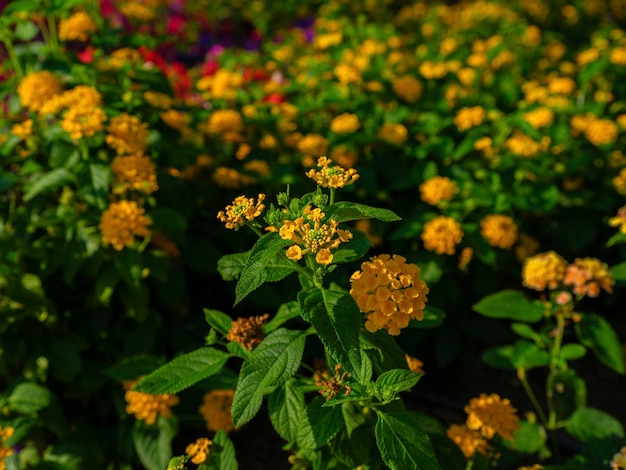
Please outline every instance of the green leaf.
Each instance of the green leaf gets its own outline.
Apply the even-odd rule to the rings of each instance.
[[[360,333],[360,338],[361,348],[373,354],[368,354],[372,360],[375,371],[380,374],[390,369],[395,369],[407,367],[407,361],[405,352],[399,347],[393,336],[389,335],[386,331],[379,330],[373,334],[363,329]]]
[[[101,210],[106,208],[111,176],[111,170],[109,165],[104,165],[91,163],[89,166],[92,187],[97,205]]]
[[[53,398],[51,392],[47,389],[37,384],[29,382],[25,382],[16,386],[9,396],[7,401],[10,409],[19,413],[29,414],[36,413],[49,405]]]
[[[34,178],[23,197],[24,201],[29,201],[39,194],[46,191],[50,190],[71,182],[75,181],[75,176],[64,168],[57,168],[36,178]]]
[[[166,468],[172,456],[171,446],[171,442],[176,432],[174,420],[159,417],[156,425],[150,426],[138,419],[135,423],[132,434],[134,446],[140,461],[146,470],[162,470]]]
[[[491,367],[508,370],[512,369],[515,370],[516,368],[513,364],[512,358],[514,349],[512,345],[506,345],[506,346],[490,348],[485,351],[481,356],[481,360]]]
[[[239,279],[240,275],[247,263],[251,250],[246,251],[246,252],[230,254],[224,256],[219,259],[217,265],[217,269],[223,280],[230,281]]]
[[[433,306],[427,305],[424,311],[424,317],[422,320],[418,320],[412,319],[409,324],[409,328],[422,329],[429,329],[434,328],[442,324],[446,316],[443,311]]]
[[[300,448],[311,450],[317,449],[324,445],[337,434],[344,425],[341,406],[329,407],[324,407],[325,399],[319,395],[307,406],[304,414],[297,427],[297,443]]]
[[[15,35],[16,39],[26,42],[31,40],[35,38],[39,32],[39,29],[36,24],[31,21],[25,21],[23,20],[19,23],[18,23],[15,29]]]
[[[411,371],[407,369],[392,369],[380,375],[376,381],[376,386],[382,391],[396,393],[408,390],[414,386],[418,382],[422,375]]]
[[[277,433],[285,440],[291,442],[296,442],[299,424],[302,420],[306,411],[305,407],[304,394],[294,386],[293,381],[286,381],[283,387],[278,387],[268,396],[268,408],[270,420]]]
[[[335,362],[341,365],[343,371],[347,371],[354,379],[359,380],[362,366],[359,336],[359,331],[361,327],[361,314],[350,294],[344,294],[322,289],[315,289],[298,292],[298,300],[302,317],[313,325],[322,342]]]
[[[286,322],[292,319],[300,316],[300,310],[297,301],[291,301],[281,305],[278,309],[276,315],[273,316],[263,328],[264,332],[268,333],[276,329]]]
[[[474,146],[477,139],[476,135],[467,135],[463,140],[456,148],[450,157],[451,159],[456,161],[461,159],[470,152],[474,150]]]
[[[293,243],[288,240],[283,240],[277,233],[273,232],[264,235],[258,239],[251,251],[245,266],[241,273],[236,286],[236,294],[235,305],[237,304],[253,291],[262,285],[265,281],[277,281],[285,277],[290,273],[292,269],[286,271],[276,272],[277,269],[275,257],[280,256],[283,248]],[[274,273],[269,272],[274,269]],[[274,263],[273,267],[270,265]]]
[[[537,367],[548,366],[550,359],[549,354],[545,351],[541,350],[537,344],[522,340],[518,340],[514,345],[511,357],[512,364],[516,368],[523,368],[527,370]]]
[[[440,468],[430,441],[427,434],[421,429],[419,416],[411,412],[397,412],[385,413],[381,411],[377,411],[378,418],[375,429],[376,439],[384,463],[392,470],[416,469],[421,470],[439,470]]]
[[[580,344],[574,343],[569,343],[571,344],[566,344],[561,348],[560,353],[560,357],[563,361],[567,361],[579,359],[585,356],[586,352],[586,348]]]
[[[565,420],[575,411],[585,406],[587,398],[587,394],[585,382],[572,368],[554,373],[549,375],[547,383],[547,389],[552,397],[552,403],[558,420]]]
[[[220,371],[230,356],[226,353],[210,347],[204,347],[177,357],[170,362],[162,366],[136,384],[133,389],[139,392],[151,394],[175,394]]]
[[[361,204],[348,202],[337,202],[337,203],[327,206],[324,210],[326,218],[335,220],[340,223],[350,221],[363,219],[374,218],[386,222],[391,222],[401,220],[399,216],[393,212],[387,209],[377,208]]]
[[[584,441],[595,438],[604,438],[612,436],[624,437],[624,430],[619,421],[610,415],[602,411],[592,408],[586,407],[576,410],[565,423],[565,427],[568,433],[580,440]]]
[[[108,377],[118,381],[133,380],[148,374],[163,365],[163,361],[147,354],[141,354],[124,358],[114,365],[103,370],[102,373]]]
[[[593,314],[583,314],[582,319],[576,326],[576,330],[581,343],[590,348],[599,361],[621,374],[625,373],[624,361],[624,357],[621,343],[616,333],[610,324],[603,317]]]
[[[365,255],[369,250],[372,244],[363,232],[357,231],[352,231],[353,237],[350,241],[339,246],[341,247],[333,253],[333,264],[337,264],[346,263],[358,260],[365,256]]]
[[[205,318],[206,322],[212,327],[223,335],[227,335],[231,328],[233,321],[231,317],[221,311],[210,309],[204,309]]]
[[[530,325],[523,323],[511,323],[511,329],[517,334],[522,337],[527,339],[536,340],[539,336]]]
[[[485,297],[472,307],[476,311],[484,316],[492,318],[509,319],[524,322],[531,323],[539,321],[543,316],[543,308],[540,303],[531,301],[520,291],[512,290],[504,290],[497,293]]]
[[[610,268],[610,272],[614,280],[618,282],[626,282],[626,262],[623,262],[613,266]]]
[[[518,430],[514,432],[514,440],[510,441],[505,439],[501,441],[504,447],[518,451],[527,454],[532,454],[540,451],[545,446],[547,434],[544,428],[539,424],[526,421],[520,421]]]
[[[220,429],[213,438],[209,454],[208,465],[209,469],[214,470],[234,470],[238,469],[238,464],[236,459],[235,448],[233,442],[228,437],[224,430]]]
[[[233,401],[232,410],[233,422],[235,427],[239,427],[251,420],[257,413],[261,407],[263,395],[268,387],[276,387],[281,385],[295,374],[300,365],[301,358],[304,350],[306,334],[300,331],[292,331],[281,328],[269,334],[252,352],[249,358],[243,362]]]

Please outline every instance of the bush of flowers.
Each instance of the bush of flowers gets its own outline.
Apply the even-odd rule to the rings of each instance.
[[[626,469],[624,389],[625,323],[621,316],[626,278],[626,4],[623,0],[404,2],[390,0],[281,2],[150,0],[20,0],[0,3],[0,160],[0,469],[362,468],[423,469]],[[268,462],[256,461],[250,436],[277,443]],[[442,380],[455,401],[442,412],[428,390]],[[599,383],[597,372],[615,388]]]

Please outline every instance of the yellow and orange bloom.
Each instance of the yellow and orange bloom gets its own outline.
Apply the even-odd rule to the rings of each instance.
[[[487,439],[492,439],[496,433],[504,439],[511,440],[515,439],[513,433],[519,429],[519,419],[517,415],[517,410],[513,408],[509,400],[500,398],[497,394],[486,395],[482,393],[479,397],[473,398],[465,408],[467,415],[466,425],[471,430],[478,431],[481,435]]]
[[[224,222],[227,229],[237,229],[247,223],[257,218],[263,211],[266,206],[262,203],[266,197],[264,193],[259,193],[256,203],[254,198],[247,198],[244,196],[238,196],[231,205],[226,206],[225,211],[218,211],[217,218]]]
[[[457,113],[454,119],[454,122],[457,127],[459,131],[465,131],[479,125],[484,121],[486,114],[484,109],[480,106],[476,106],[472,107],[468,107],[460,109]]]
[[[408,136],[408,132],[407,128],[403,125],[398,123],[386,123],[381,127],[379,131],[378,136],[382,139],[396,145],[400,145],[405,142]]]
[[[47,101],[56,95],[60,94],[63,90],[60,82],[52,72],[45,70],[33,72],[22,79],[17,89],[17,93],[21,103],[26,109],[36,112],[40,111]]]
[[[199,411],[205,421],[208,430],[216,432],[222,430],[227,433],[235,429],[232,419],[231,410],[235,390],[230,389],[214,390],[205,394],[203,398],[203,404],[200,406]]]
[[[145,421],[149,425],[155,424],[158,417],[170,418],[172,414],[171,407],[179,404],[179,399],[176,395],[170,394],[162,394],[154,395],[135,391],[131,389],[138,381],[138,380],[124,382],[124,387],[126,390],[125,395],[125,399],[127,403],[126,412],[134,415],[137,419]]]
[[[473,457],[477,452],[486,456],[489,450],[487,441],[479,432],[470,429],[465,425],[451,424],[446,432],[447,435],[460,449],[468,460]]]
[[[399,255],[392,255],[384,254],[372,258],[368,261],[362,263],[360,271],[356,271],[350,278],[351,284],[350,294],[354,299],[360,310],[367,315],[365,326],[368,331],[374,332],[380,329],[387,329],[390,335],[399,335],[401,329],[406,327],[411,319],[422,320],[429,290],[428,286],[420,277],[421,270],[417,265],[408,263],[405,258]]]
[[[620,449],[620,451],[614,455],[612,459],[610,464],[611,466],[611,470],[615,470],[626,469],[626,445]]]
[[[111,118],[107,129],[108,133],[105,138],[106,143],[116,151],[118,155],[124,155],[143,154],[147,146],[148,134],[148,125],[135,116],[125,113],[119,115]]]
[[[419,187],[421,199],[425,202],[432,205],[436,205],[443,200],[452,200],[455,194],[458,193],[458,188],[455,182],[448,177],[436,176],[425,180]]]
[[[413,372],[423,374],[425,373],[423,369],[423,361],[420,360],[407,354],[405,354],[405,356],[409,370]]]
[[[132,245],[135,240],[135,236],[144,237],[148,237],[151,233],[148,227],[152,224],[151,220],[145,216],[145,210],[137,205],[136,201],[129,201],[124,200],[111,203],[108,209],[103,212],[99,226],[102,236],[102,242],[106,245],[111,245],[115,250],[120,251],[126,247]]]
[[[517,240],[518,236],[518,231],[517,226],[511,217],[500,214],[493,214],[485,217],[480,221],[481,230],[481,234],[487,241],[489,245],[505,249],[512,247]]]
[[[197,465],[199,465],[205,462],[208,456],[210,449],[211,444],[212,446],[212,441],[207,438],[198,438],[196,441],[188,445],[185,450],[186,454],[191,457],[191,462]]]
[[[624,234],[626,234],[626,205],[620,208],[615,216],[609,219],[608,224],[613,227],[619,227],[619,231]]]
[[[67,18],[60,21],[58,28],[58,36],[61,41],[79,41],[83,42],[88,40],[90,35],[98,30],[92,18],[87,13],[80,11]]]
[[[547,252],[538,254],[530,257],[525,260],[522,268],[522,273],[523,285],[531,289],[542,291],[547,288],[554,290],[560,286],[564,278],[567,266],[566,260],[552,250]]]
[[[432,251],[438,254],[444,254],[451,255],[455,253],[456,245],[460,243],[463,237],[463,232],[460,224],[453,218],[445,216],[438,216],[424,224],[423,231],[421,236],[425,249]]]
[[[324,156],[318,159],[317,166],[321,170],[312,169],[307,172],[306,176],[315,181],[318,186],[335,189],[342,188],[355,182],[359,177],[359,176],[356,170],[352,168],[346,170],[340,166],[335,165],[331,166],[332,161]]]
[[[259,344],[260,344],[264,337],[263,327],[267,322],[269,318],[269,314],[265,314],[261,316],[254,316],[247,318],[239,318],[233,321],[230,329],[226,337],[228,341],[240,343],[246,349],[251,350]]]
[[[139,191],[146,194],[150,194],[158,190],[156,171],[156,167],[153,161],[147,156],[138,154],[140,155],[120,156],[114,157],[111,167],[116,179],[115,185],[113,192],[117,194],[123,194],[130,190]]]
[[[10,426],[0,426],[0,470],[5,470],[6,464],[5,459],[13,455],[15,450],[10,446],[6,445],[6,441],[13,436],[14,432],[14,428]]]
[[[564,285],[571,286],[574,294],[581,295],[586,295],[590,297],[597,297],[601,290],[612,293],[614,281],[607,265],[596,258],[578,258],[571,264],[567,266],[563,282]]]
[[[331,122],[330,127],[331,131],[339,134],[346,133],[350,133],[354,132],[360,128],[360,122],[358,117],[356,114],[348,113],[344,113],[335,117]]]
[[[422,93],[423,87],[420,81],[410,74],[395,78],[392,82],[392,88],[397,96],[410,103],[415,103],[420,97]]]

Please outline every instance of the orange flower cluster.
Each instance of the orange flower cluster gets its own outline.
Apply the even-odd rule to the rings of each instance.
[[[129,115],[126,112],[112,118],[108,127],[108,133],[105,138],[106,143],[111,147],[116,150],[119,155],[124,155],[143,154],[147,146],[147,141],[149,132],[147,123],[143,123],[135,116]]]
[[[6,426],[4,427],[0,427],[0,470],[5,470],[6,466],[5,459],[11,456],[14,452],[12,447],[6,445],[6,441],[14,434],[14,428],[10,426]]]
[[[59,22],[58,31],[59,40],[64,41],[79,41],[84,42],[89,39],[89,35],[97,30],[95,23],[87,13],[80,11],[65,19],[64,19]]]
[[[127,403],[126,412],[134,415],[137,419],[145,421],[149,425],[154,424],[159,416],[166,418],[172,417],[171,408],[179,403],[179,398],[175,395],[165,394],[154,395],[138,392],[131,389],[139,380],[124,382],[124,388],[126,389],[125,398]]]
[[[425,373],[423,369],[423,361],[420,360],[407,354],[405,354],[405,356],[409,370],[413,372],[423,374]]]
[[[548,252],[541,253],[528,258],[523,263],[522,271],[523,285],[531,289],[542,291],[548,288],[553,290],[558,288],[564,278],[567,266],[566,260],[552,250]]]
[[[359,309],[367,315],[365,326],[368,331],[374,332],[380,329],[387,329],[390,335],[399,335],[401,329],[406,327],[411,319],[422,320],[429,290],[425,282],[419,278],[421,271],[417,265],[406,263],[406,259],[399,255],[392,255],[384,254],[372,258],[368,261],[362,263],[361,270],[353,273],[350,279],[351,285],[350,294],[354,299]]]
[[[479,431],[481,435],[487,439],[492,439],[496,433],[503,438],[509,440],[514,440],[513,434],[519,427],[519,420],[516,409],[511,406],[510,400],[501,398],[496,394],[487,395],[483,394],[470,400],[469,404],[465,407],[465,411],[468,415],[466,424],[468,428],[475,431]]]
[[[285,220],[279,231],[280,237],[285,240],[292,240],[295,244],[289,247],[286,254],[289,259],[296,261],[300,260],[303,256],[310,252],[315,254],[315,260],[318,264],[325,265],[332,263],[333,255],[330,250],[337,248],[341,243],[349,241],[352,237],[352,233],[347,230],[338,229],[338,224],[335,220],[331,219],[326,223],[321,223],[325,215],[319,208],[312,209],[310,205],[303,211],[303,216],[298,218],[294,221],[289,220]]]
[[[487,241],[489,245],[505,249],[510,248],[517,240],[518,235],[517,226],[511,217],[500,214],[493,214],[485,217],[480,221],[481,230],[481,234]]]
[[[621,448],[619,452],[614,455],[612,459],[610,464],[612,470],[626,469],[626,446]]]
[[[537,128],[546,127],[552,124],[554,117],[554,113],[551,109],[544,107],[540,107],[528,112],[523,114],[523,119],[531,125],[532,127]]]
[[[251,350],[259,344],[264,339],[263,327],[267,322],[269,318],[269,314],[265,314],[261,316],[252,316],[248,318],[238,318],[237,320],[233,321],[230,329],[226,337],[228,341],[236,342],[242,344],[246,349]]]
[[[127,156],[118,156],[114,158],[111,167],[116,179],[116,185],[112,191],[117,194],[123,194],[130,190],[138,191],[147,194],[151,194],[158,190],[156,171],[156,167],[154,163],[148,156],[138,154]]]
[[[238,196],[231,205],[226,206],[225,211],[219,211],[217,217],[222,222],[224,222],[227,229],[237,229],[248,222],[253,220],[261,214],[265,207],[265,205],[261,203],[265,198],[265,194],[259,193],[257,202],[255,203],[254,198],[247,198],[244,196]]]
[[[380,129],[378,134],[380,138],[393,144],[397,145],[401,145],[406,140],[408,136],[408,132],[407,128],[403,125],[398,123],[385,123]]]
[[[139,207],[135,201],[120,201],[111,203],[108,209],[103,212],[99,226],[102,236],[102,240],[105,245],[112,245],[115,250],[120,251],[125,247],[131,245],[134,241],[134,236],[148,237],[151,233],[148,227],[153,222],[144,215],[144,209]]]
[[[614,282],[607,265],[599,260],[594,258],[583,258],[581,259],[576,259],[574,263],[567,266],[563,282],[565,285],[572,286],[573,293],[579,295],[586,295],[590,297],[597,297],[602,289],[611,294]]]
[[[359,177],[356,170],[352,168],[346,170],[340,166],[331,165],[332,161],[323,155],[317,162],[317,166],[321,170],[312,169],[307,172],[306,176],[315,181],[318,185],[322,187],[335,189],[342,188],[355,182]]]
[[[185,453],[191,457],[191,462],[197,465],[204,463],[207,459],[212,441],[207,438],[198,438],[195,442],[188,445],[185,450]]]
[[[460,449],[468,460],[478,452],[483,455],[488,456],[488,442],[481,436],[479,432],[470,429],[465,425],[451,424],[447,430],[447,435]]]
[[[21,103],[24,107],[31,111],[36,112],[40,111],[45,103],[54,96],[62,92],[62,87],[60,82],[52,72],[43,69],[43,71],[33,72],[22,79],[17,89],[17,93]]]
[[[337,116],[331,121],[330,128],[332,132],[339,133],[351,133],[357,130],[360,126],[359,118],[356,114],[348,113],[344,113]]]
[[[319,379],[315,382],[316,386],[323,387],[319,392],[320,394],[324,395],[327,400],[335,396],[340,391],[343,389],[346,396],[351,393],[351,387],[343,382],[348,375],[349,377],[349,373],[345,371],[340,375],[341,364],[336,364],[334,369],[335,373],[333,377],[328,378],[327,380]]]
[[[458,188],[455,182],[446,177],[436,176],[425,180],[419,187],[421,199],[425,202],[432,205],[436,205],[443,200],[451,200],[458,191]]]
[[[406,75],[395,78],[392,82],[393,91],[401,98],[410,103],[415,103],[420,97],[422,93],[423,87],[420,81],[413,76],[409,75]]]
[[[459,131],[464,131],[476,126],[480,125],[484,121],[486,113],[484,109],[480,106],[475,106],[473,107],[468,107],[460,109],[457,113],[454,119],[454,122],[457,127]]]
[[[626,206],[622,206],[618,211],[615,217],[610,218],[608,222],[610,226],[615,227],[619,227],[619,231],[624,234],[626,234]]]
[[[421,236],[424,246],[427,250],[436,252],[438,254],[446,254],[450,255],[454,254],[456,245],[461,242],[463,236],[463,232],[459,223],[452,218],[445,216],[438,216],[424,224],[423,231]]]
[[[222,430],[227,433],[235,429],[232,421],[231,408],[235,390],[229,389],[227,390],[214,390],[205,394],[203,398],[203,403],[198,410],[206,422],[207,429],[214,432]]]

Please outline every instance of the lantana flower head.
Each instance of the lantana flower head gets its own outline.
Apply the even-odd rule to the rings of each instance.
[[[472,430],[478,431],[487,439],[491,439],[496,433],[505,439],[510,440],[514,439],[513,433],[519,428],[519,419],[517,415],[517,411],[506,398],[502,399],[499,395],[495,394],[488,395],[482,394],[478,397],[472,398],[469,403],[465,408],[467,415],[467,427]]]
[[[188,445],[185,450],[185,453],[191,457],[191,462],[197,465],[204,463],[207,459],[212,441],[207,438],[198,438],[196,441]]]
[[[26,108],[32,111],[38,112],[50,98],[61,93],[63,90],[60,82],[54,74],[46,69],[41,71],[33,72],[22,79],[17,89],[17,93],[22,105]]]
[[[610,218],[608,222],[610,226],[615,227],[619,227],[619,231],[623,234],[626,234],[626,206],[622,206],[618,211],[616,216]]]
[[[470,429],[465,425],[451,424],[446,432],[447,435],[460,449],[468,460],[473,457],[477,452],[483,455],[487,456],[489,451],[488,442],[483,438],[479,432]]]
[[[517,226],[511,217],[501,214],[491,214],[483,218],[480,223],[481,229],[481,234],[486,240],[489,245],[505,249],[512,247],[517,240],[518,236],[518,231]]]
[[[131,390],[138,380],[124,382],[124,388],[126,389],[125,398],[127,403],[126,412],[134,415],[137,419],[145,421],[149,425],[153,425],[159,416],[166,418],[172,417],[171,408],[179,403],[179,399],[176,395],[170,394],[160,394],[154,395]]]
[[[204,394],[203,403],[200,407],[199,411],[205,421],[208,430],[216,432],[222,430],[227,433],[235,429],[232,419],[231,409],[235,391],[232,389],[218,389]]]
[[[461,242],[463,235],[460,223],[451,217],[443,216],[438,216],[424,224],[423,231],[421,236],[424,246],[427,250],[436,252],[438,254],[446,254],[450,255],[454,254],[456,245]]]
[[[355,182],[359,177],[359,176],[356,170],[352,168],[346,170],[340,166],[334,165],[331,166],[332,162],[328,157],[323,156],[318,159],[317,166],[321,170],[312,169],[307,172],[306,176],[314,180],[319,186],[333,189],[342,188]]]
[[[620,449],[620,451],[614,455],[612,459],[610,464],[611,466],[611,470],[615,470],[626,469],[626,445]]]
[[[457,184],[448,177],[436,176],[425,180],[419,187],[421,199],[425,202],[432,205],[436,205],[443,200],[451,200],[458,191]]]
[[[103,212],[99,226],[102,236],[102,240],[105,245],[111,245],[115,250],[120,251],[125,247],[131,245],[134,241],[135,236],[145,237],[150,236],[150,231],[148,227],[152,224],[152,221],[144,215],[145,212],[143,208],[139,207],[135,201],[130,201],[122,200],[111,204],[108,209]]]
[[[260,344],[264,337],[264,334],[262,329],[269,318],[269,314],[265,314],[261,316],[254,316],[247,318],[240,318],[233,321],[230,329],[226,337],[227,340],[239,343],[246,349],[251,350],[259,344]]]
[[[558,288],[562,281],[565,275],[567,265],[567,261],[562,257],[552,250],[547,252],[538,254],[530,257],[525,260],[522,268],[522,273],[523,285],[527,287],[538,291],[542,291],[548,288],[553,290]]]
[[[14,454],[13,447],[6,445],[6,441],[13,436],[15,429],[10,426],[0,426],[0,470],[4,470],[6,468],[5,463],[5,459],[13,455]]]
[[[116,186],[113,191],[118,194],[122,194],[129,190],[134,190],[142,192],[146,194],[150,194],[158,190],[155,163],[147,156],[139,154],[138,155],[122,156],[116,156],[111,164],[111,168],[116,178]]]
[[[597,297],[602,289],[611,294],[614,281],[607,265],[599,260],[594,258],[577,258],[575,262],[567,266],[563,282],[564,285],[572,286],[573,294],[582,295],[586,295],[590,297]]]
[[[406,327],[411,319],[422,320],[429,290],[428,286],[420,277],[421,270],[417,265],[406,263],[406,259],[399,255],[392,255],[384,254],[372,258],[368,261],[362,263],[361,270],[353,273],[350,279],[351,283],[350,293],[360,310],[368,316],[365,326],[368,331],[374,332],[380,329],[387,329],[390,335],[399,335],[401,329]]]
[[[68,18],[61,20],[58,27],[59,33],[58,33],[60,41],[81,41],[83,42],[88,40],[90,34],[95,32],[97,28],[91,17],[86,12],[78,11]]]
[[[224,222],[227,229],[237,229],[248,222],[253,220],[261,214],[265,207],[262,203],[266,196],[262,192],[258,196],[256,203],[254,198],[247,198],[244,196],[238,196],[231,205],[226,206],[225,211],[218,211],[217,218]]]
[[[289,259],[297,261],[310,252],[315,254],[315,260],[318,264],[325,265],[332,263],[333,255],[331,251],[336,248],[342,243],[349,241],[352,237],[352,233],[347,230],[339,229],[337,220],[331,219],[327,223],[321,222],[325,216],[321,209],[308,206],[303,210],[303,215],[295,220],[285,220],[279,231],[280,237],[285,240],[290,240],[296,243],[287,249],[286,255]]]

